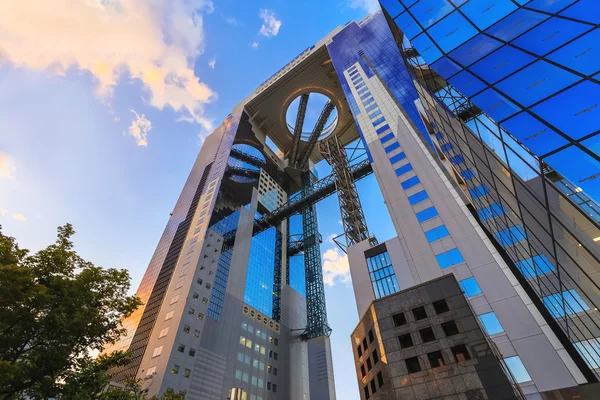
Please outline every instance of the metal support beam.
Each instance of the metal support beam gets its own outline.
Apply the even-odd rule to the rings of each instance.
[[[301,156],[299,156],[297,161],[296,166],[301,169],[305,169],[308,159],[325,127],[325,125],[335,107],[331,101],[328,101],[323,108],[323,109],[307,143],[306,144]]]
[[[327,321],[323,274],[321,262],[321,258],[317,218],[315,204],[311,205],[302,209],[302,219],[304,246],[304,256],[306,287],[307,318],[308,322],[306,329],[303,335],[306,339],[310,339],[323,336],[328,336],[332,333]],[[310,191],[312,187],[312,182],[311,173],[307,172],[302,177],[303,191]]]
[[[303,130],[304,121],[308,102],[309,98],[309,93],[301,94],[300,102],[297,115],[296,122],[294,129],[292,150],[289,158],[291,163],[293,163],[297,156],[297,153]]]
[[[289,198],[287,203],[269,213],[264,214],[263,217],[255,221],[254,225],[253,234],[255,235],[273,226],[277,226],[280,222],[303,209],[312,205],[326,198],[336,192],[335,179],[335,175],[332,174],[314,183],[311,188],[300,192]],[[373,173],[372,167],[368,159],[349,166],[351,175],[354,180],[358,180]],[[233,246],[236,230],[224,233],[223,251]]]
[[[331,166],[335,180],[335,184],[338,195],[340,210],[344,229],[348,244],[348,246],[358,243],[369,238],[368,230],[355,183],[351,171],[345,147],[339,142],[337,135],[320,143],[320,150],[324,157]]]
[[[264,159],[261,159],[250,155],[234,148],[232,148],[230,152],[230,157],[232,157],[241,161],[243,161],[260,168],[264,167],[265,163]]]

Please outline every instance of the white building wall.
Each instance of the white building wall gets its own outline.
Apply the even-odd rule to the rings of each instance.
[[[484,294],[468,299],[477,316],[493,310],[505,331],[491,337],[505,358],[519,355],[533,381],[522,385],[523,391],[532,399],[539,399],[539,392],[575,385],[583,380],[581,373],[557,346],[557,341],[529,300],[504,262],[467,208],[465,203],[438,166],[413,128],[377,77],[367,78],[359,63],[355,65],[401,147],[388,153],[383,149],[393,141],[382,144],[379,139],[389,132],[378,133],[372,123],[347,71],[345,74],[360,109],[357,119],[374,161],[373,168],[398,237],[386,242],[400,289],[424,282],[448,273],[454,273],[458,281],[474,276]],[[363,314],[374,297],[364,260],[364,242],[350,248],[348,252],[359,315]],[[466,261],[442,270],[435,256],[457,247]],[[429,243],[424,232],[444,224],[451,236]],[[431,206],[435,207],[439,215],[420,223],[416,217],[417,213]],[[429,198],[411,206],[407,197],[425,189]],[[418,175],[420,183],[406,190],[401,187],[401,182]],[[409,162],[412,166],[412,170],[398,177],[395,170]],[[389,158],[403,151],[407,157],[392,165]]]

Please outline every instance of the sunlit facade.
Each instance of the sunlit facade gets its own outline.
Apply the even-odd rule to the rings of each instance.
[[[463,7],[474,8],[488,21],[472,28],[478,32],[522,9],[514,1],[422,1],[383,1],[384,14],[368,17],[354,26],[354,42],[340,42],[355,59],[336,65],[346,82],[345,93],[355,101],[354,116],[369,150],[376,176],[398,236],[377,246],[364,242],[347,249],[359,316],[370,307],[371,302],[389,295],[393,286],[380,287],[381,279],[396,280],[401,291],[446,274],[453,273],[485,331],[489,330],[489,340],[500,349],[503,365],[517,373],[512,383],[528,398],[537,399],[541,393],[581,387],[598,381],[597,364],[600,354],[597,305],[600,301],[600,255],[597,242],[600,235],[593,197],[595,168],[582,157],[569,157],[574,161],[551,164],[546,158],[576,148],[597,159],[594,148],[573,140],[538,155],[501,124],[523,114],[531,115],[532,105],[515,108],[504,117],[493,113],[505,104],[495,100],[489,113],[476,101],[493,92],[493,98],[500,95],[491,83],[465,95],[452,81],[452,75],[472,73],[460,65],[447,79],[435,66],[459,65],[449,54],[464,43],[464,56],[495,54],[484,39],[464,33],[458,15],[448,18],[446,32],[434,28]],[[379,17],[393,32],[378,32],[396,45],[397,54],[380,45],[366,27]],[[379,70],[376,59],[382,57],[393,65],[407,90],[398,92]],[[378,389],[375,368],[364,376],[358,373],[359,388],[365,398],[378,398]],[[413,18],[421,29],[404,35],[402,28],[413,29],[410,21],[403,25],[397,24],[399,15],[406,15],[413,7],[419,11]],[[374,275],[372,260],[390,258],[392,270],[384,268]],[[539,75],[533,90],[551,78]],[[564,89],[588,82],[582,76]],[[479,78],[463,83],[473,91]],[[435,58],[428,59],[420,53],[437,51]],[[578,178],[569,171],[578,168],[585,177]],[[521,18],[512,22],[518,26],[529,23]],[[586,115],[596,107],[582,109]],[[586,97],[587,101],[596,102],[596,97]],[[575,2],[537,2],[532,3],[571,3]],[[550,139],[541,142],[549,147]],[[402,351],[394,356],[403,359]]]

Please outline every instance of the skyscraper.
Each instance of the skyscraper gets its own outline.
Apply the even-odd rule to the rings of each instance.
[[[344,232],[343,247],[348,254],[359,316],[370,307],[372,301],[453,272],[478,319],[486,314],[494,329],[488,332],[525,393],[532,395],[595,381],[599,350],[597,339],[598,254],[593,239],[600,236],[595,223],[582,207],[595,204],[591,198],[579,203],[558,190],[541,204],[536,196],[543,184],[557,186],[560,179],[545,183],[552,175],[525,180],[507,159],[488,157],[495,151],[429,90],[427,80],[418,75],[425,66],[411,64],[411,55],[421,61],[395,25],[389,26],[390,14],[377,13],[339,27],[279,70],[233,110],[220,127],[206,139],[137,292],[145,305],[123,323],[129,333],[111,349],[130,349],[133,361],[114,373],[115,381],[137,376],[150,396],[171,389],[186,392],[189,399],[335,399],[329,337],[331,332],[326,313],[316,203],[337,191]],[[380,244],[368,230],[354,181],[374,172],[398,237]],[[317,177],[313,166],[324,159],[333,167],[331,176]],[[547,217],[546,224],[560,223],[560,229],[532,226],[541,214]],[[460,132],[463,143],[439,142]],[[471,162],[470,154],[486,155],[485,162]],[[359,379],[361,394],[366,381],[372,382],[371,375]],[[497,186],[511,183],[512,190],[499,191]]]
[[[495,323],[490,335],[526,397],[539,398],[541,393],[597,382],[600,357],[598,315],[599,229],[594,180],[598,172],[598,155],[593,144],[598,122],[585,119],[595,108],[598,95],[567,95],[580,85],[598,88],[594,75],[600,68],[593,44],[559,61],[546,61],[554,72],[530,74],[527,81],[501,81],[502,75],[490,80],[480,74],[493,74],[510,65],[515,77],[552,51],[552,46],[516,68],[517,58],[507,55],[520,46],[547,46],[556,37],[566,35],[556,47],[563,49],[597,31],[593,24],[584,22],[594,15],[592,2],[558,1],[381,1],[388,24],[418,97],[407,91],[398,99],[382,73],[368,74],[378,66],[371,58],[384,52],[372,40],[357,49],[365,63],[347,69],[348,95],[358,99],[364,86],[372,95],[359,101],[357,120],[373,159],[373,168],[399,236],[376,247],[363,243],[350,247],[348,251],[359,316],[368,309],[372,301],[451,272],[457,277],[484,329],[491,314]],[[591,16],[581,17],[579,34],[568,33],[576,14],[572,14],[588,4]],[[572,58],[586,57],[585,68],[593,74],[577,73]],[[555,67],[569,70],[576,78],[565,84]],[[507,93],[525,97],[536,91],[536,101],[520,102]],[[586,156],[568,156],[569,163],[555,161],[571,151],[582,152]],[[564,108],[552,103],[552,96],[566,97]],[[499,57],[477,71],[475,66],[487,58]],[[366,386],[375,376],[359,377],[359,386]],[[416,121],[408,104],[417,106],[420,116]],[[547,35],[538,32],[526,37],[538,24]],[[548,101],[554,112],[535,105]],[[561,125],[557,120],[584,117]],[[564,23],[551,13],[559,13],[569,21]],[[517,124],[504,124],[514,118],[522,118]],[[355,82],[364,80],[367,84],[358,88]],[[572,130],[569,136],[556,127]],[[571,111],[584,102],[590,105]],[[563,142],[551,138],[555,133]],[[511,39],[497,37],[512,34]]]

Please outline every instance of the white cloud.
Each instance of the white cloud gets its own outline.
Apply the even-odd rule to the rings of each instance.
[[[266,9],[259,9],[259,16],[264,22],[261,27],[259,33],[266,37],[276,36],[277,35],[282,24],[281,20],[278,20],[275,16],[274,11]]]
[[[325,242],[328,243],[334,243],[334,240],[333,239],[338,236],[337,234],[333,233],[331,234],[326,238]]]
[[[23,214],[17,213],[19,214],[14,214],[12,215],[12,219],[23,222],[27,221],[27,219]]]
[[[127,72],[134,79],[139,79],[147,90],[150,104],[160,110],[167,106],[191,117],[205,129],[212,130],[212,122],[203,116],[204,105],[212,101],[217,95],[194,75],[193,61],[203,50],[205,37],[203,31],[203,13],[211,13],[215,8],[210,0],[88,0],[84,1],[62,0],[43,1],[35,0],[0,1],[0,59],[28,68],[63,73],[74,67],[91,72],[98,81],[98,94],[104,98],[111,95],[118,80]]]
[[[235,17],[226,17],[224,16],[225,21],[230,25],[233,26],[238,26],[239,22]]]
[[[4,209],[0,209],[0,213],[3,217],[7,215],[8,211],[9,210]]]
[[[254,49],[257,49],[259,47],[259,43],[257,41],[253,41],[255,42],[250,43],[250,47]]]
[[[11,158],[6,154],[0,151],[0,179],[4,178],[5,179],[13,179],[16,168]]]
[[[378,0],[348,0],[348,4],[350,8],[356,9],[358,8],[366,10],[368,13],[372,13],[377,11],[381,9],[380,8]]]
[[[214,69],[216,65],[216,56],[215,56],[209,60],[208,65],[211,69]]]
[[[324,283],[329,286],[333,286],[337,281],[346,284],[350,283],[351,281],[349,266],[347,255],[341,253],[337,247],[326,251],[323,255],[323,265]]]
[[[152,126],[151,122],[146,118],[144,114],[140,116],[134,109],[129,111],[134,114],[135,118],[132,122],[127,132],[136,139],[137,146],[147,147],[148,144],[147,137],[148,132],[151,130]]]

